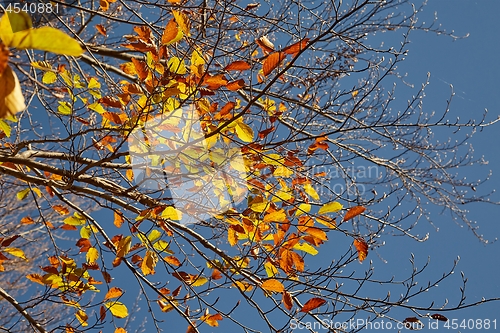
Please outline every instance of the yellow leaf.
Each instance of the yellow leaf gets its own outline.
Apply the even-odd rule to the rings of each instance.
[[[170,254],[174,254],[174,252],[173,251],[169,249],[169,243],[163,240],[158,240],[157,242],[153,244],[153,248],[160,252],[165,252]]]
[[[268,277],[272,277],[278,274],[278,269],[270,262],[266,262],[264,265],[265,271],[266,269],[266,275],[267,273]]]
[[[319,208],[318,214],[323,214],[327,213],[340,211],[343,207],[339,202],[332,202],[324,204],[320,209]]]
[[[45,84],[50,84],[54,83],[57,79],[57,75],[53,72],[52,71],[48,71],[46,72],[45,72],[42,78],[42,82]]]
[[[75,212],[74,215],[67,218],[63,220],[64,223],[69,225],[76,226],[80,226],[85,225],[86,221],[84,217],[79,214],[80,213]]]
[[[88,263],[94,263],[99,257],[99,253],[97,249],[93,247],[92,247],[90,248],[89,248],[87,253],[86,255],[86,259]]]
[[[58,101],[59,105],[57,109],[60,114],[67,115],[71,115],[72,113],[72,107],[70,103],[66,101]]]
[[[161,217],[165,219],[177,220],[181,220],[182,218],[182,212],[181,212],[172,206],[168,206],[161,214]]]
[[[117,248],[117,257],[123,257],[126,255],[127,255],[130,250],[132,239],[131,235],[123,238],[119,241]]]
[[[197,287],[201,286],[207,283],[208,281],[209,280],[205,277],[200,276],[196,277],[194,281],[191,285]]]
[[[308,213],[311,209],[311,205],[309,204],[303,203],[299,205],[297,210],[295,214],[295,216],[299,216],[305,213]]]
[[[8,138],[9,137],[10,137],[11,132],[11,128],[9,124],[7,124],[4,120],[0,119],[0,130],[2,130]]]
[[[245,142],[253,142],[253,138],[254,134],[252,128],[246,124],[242,122],[238,122],[235,127],[236,133],[239,139]]]
[[[284,210],[282,208],[281,210],[273,212],[269,214],[266,214],[263,220],[263,222],[279,222],[277,223],[284,222],[286,219],[286,214]]]
[[[275,170],[273,174],[274,176],[278,177],[278,176],[287,178],[293,175],[295,173],[287,167],[283,165],[279,165]]]
[[[305,184],[304,187],[305,192],[312,198],[315,200],[319,200],[320,198],[318,194],[314,188],[313,188],[311,184]]]
[[[124,318],[128,316],[128,310],[126,306],[122,303],[120,302],[115,301],[111,302],[108,302],[104,304],[110,311],[112,315],[118,318]]]
[[[156,229],[153,229],[149,234],[147,237],[150,242],[153,243],[161,237],[161,232]]]
[[[173,73],[182,75],[187,73],[187,70],[184,61],[177,57],[172,57],[168,62],[167,64],[170,71],[171,72]]]
[[[5,118],[9,116],[9,115],[13,115],[25,109],[26,107],[25,102],[20,86],[17,76],[7,64],[2,74],[0,72],[0,118]]]
[[[305,243],[298,243],[293,246],[293,247],[295,250],[299,250],[305,252],[309,254],[314,255],[318,254],[318,250],[316,249],[312,246],[307,243],[303,242]]]
[[[18,248],[6,247],[7,248],[3,248],[0,250],[16,257],[18,257],[22,259],[27,260],[27,258],[22,250]]]
[[[201,55],[200,51],[196,50],[194,50],[191,56],[191,62],[190,69],[191,73],[195,75],[199,78],[203,77],[204,71],[205,60]]]
[[[89,326],[88,325],[88,321],[87,323],[88,317],[88,315],[82,310],[78,310],[75,315],[78,320],[83,327]]]
[[[30,191],[30,188],[26,188],[28,189],[25,189],[21,191],[16,194],[17,199],[21,201],[22,200],[26,198]]]
[[[170,45],[182,39],[183,37],[183,32],[179,27],[178,23],[173,19],[171,20],[170,20],[165,29],[161,40],[163,45]]]
[[[189,19],[186,14],[183,13],[179,11],[173,10],[172,13],[179,27],[186,36],[190,36],[190,24]]]
[[[33,49],[51,52],[53,53],[71,56],[80,56],[84,51],[76,40],[58,29],[47,26],[34,29],[30,28],[12,32],[15,28],[16,22],[25,20],[21,11],[20,13],[12,13],[8,15],[3,15],[0,25],[2,32],[0,36],[6,46],[21,49]],[[7,30],[2,29],[7,26],[11,26],[11,29]]]
[[[235,246],[237,244],[238,240],[238,236],[235,230],[236,229],[230,228],[228,230],[228,241],[230,245],[231,246]]]
[[[141,264],[141,269],[143,274],[146,275],[154,274],[155,273],[154,269],[158,261],[158,259],[157,254],[153,251],[148,250]]]
[[[261,288],[267,291],[271,291],[280,293],[284,291],[285,289],[282,283],[275,279],[269,279],[267,280],[266,280],[262,283]]]

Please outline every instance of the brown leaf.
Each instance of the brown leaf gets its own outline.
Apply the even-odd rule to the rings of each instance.
[[[431,318],[434,319],[441,321],[448,321],[448,318],[440,314],[436,314],[438,313],[431,315]]]
[[[99,319],[101,322],[102,323],[104,322],[106,315],[106,310],[104,306],[100,306],[100,312]]]
[[[354,240],[354,245],[358,253],[358,257],[360,262],[364,261],[366,259],[368,252],[368,245],[364,239],[362,238],[358,238]]]
[[[304,39],[285,48],[283,51],[286,54],[290,54],[294,56],[299,52],[305,48],[309,40],[309,38],[304,38]]]
[[[309,312],[327,303],[327,301],[321,298],[319,298],[315,297],[308,300],[301,309],[300,312]]]
[[[247,70],[251,68],[251,66],[248,62],[244,61],[234,61],[226,66],[224,69],[224,70],[229,71],[242,71]]]
[[[263,75],[268,76],[274,69],[278,67],[282,60],[285,59],[285,54],[282,52],[277,52],[270,54],[265,60],[263,64]]]
[[[264,53],[265,55],[274,51],[274,44],[270,42],[268,38],[265,36],[259,37],[261,38],[256,39],[256,43],[260,46]]]
[[[290,294],[286,291],[285,290],[282,294],[282,301],[284,305],[287,310],[291,310],[293,306],[293,300]]]
[[[362,206],[357,206],[350,208],[346,214],[343,219],[343,222],[347,221],[362,213],[366,210],[366,208]]]

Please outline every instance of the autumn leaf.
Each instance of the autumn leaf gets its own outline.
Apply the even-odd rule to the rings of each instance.
[[[141,265],[141,269],[143,274],[146,275],[154,274],[155,270],[154,269],[158,261],[158,257],[156,253],[154,251],[148,250],[146,253],[146,255],[143,260]]]
[[[87,323],[88,317],[88,315],[82,310],[78,310],[75,315],[78,320],[83,327],[89,326],[88,325],[88,321]]]
[[[360,262],[364,261],[366,259],[368,252],[368,245],[364,239],[362,238],[356,238],[353,243],[358,253],[358,258]]]
[[[225,68],[224,66],[224,70],[229,71],[242,71],[247,70],[251,68],[251,66],[248,62],[244,61],[234,61],[226,66]]]
[[[285,54],[282,52],[276,52],[271,54],[270,54],[265,60],[263,64],[263,73],[266,77],[267,76],[277,67],[278,67],[282,60],[285,59]]]
[[[244,79],[240,79],[238,80],[229,82],[226,86],[227,89],[231,91],[236,91],[245,87],[245,83]]]
[[[264,52],[266,54],[267,54],[274,51],[274,44],[271,42],[269,40],[266,36],[263,36],[256,39],[256,42],[261,48]]]
[[[93,247],[89,248],[86,255],[86,259],[88,263],[94,263],[99,257],[99,253],[97,249]]]
[[[52,209],[61,215],[65,215],[69,214],[69,210],[65,207],[61,205],[55,205],[51,207],[53,208]]]
[[[113,302],[108,302],[104,304],[110,311],[112,315],[118,318],[124,318],[128,316],[128,310],[126,306],[122,303],[117,301],[111,301]]]
[[[315,297],[308,300],[303,306],[300,311],[301,312],[309,312],[327,303],[327,301],[321,298],[319,298]]]
[[[122,238],[119,242],[117,246],[117,257],[120,258],[125,256],[130,250],[132,239],[131,235],[126,237]]]
[[[107,36],[107,32],[105,27],[101,24],[96,24],[95,27],[98,32],[102,35],[106,37]]]
[[[236,123],[235,130],[237,135],[239,139],[245,142],[253,142],[253,138],[254,134],[252,128],[246,124],[240,121]]]
[[[114,333],[127,333],[125,329],[120,327],[119,327],[115,329]]]
[[[120,297],[123,293],[122,289],[121,289],[117,287],[113,287],[109,289],[109,290],[106,294],[104,298],[104,300],[113,299],[111,298],[116,298]]]
[[[435,313],[437,314],[432,314],[431,317],[433,319],[441,321],[448,321],[448,318],[440,314]]]
[[[207,313],[199,319],[210,326],[214,327],[218,327],[219,325],[218,321],[223,320],[223,319],[222,315],[218,313],[213,315],[211,315]]]
[[[26,22],[26,14],[21,11],[20,13],[11,12],[9,15],[4,14],[0,20],[0,37],[6,46],[16,48],[20,50],[28,49],[32,49],[50,52],[63,55],[72,56],[80,56],[84,51],[76,40],[65,33],[53,27],[45,26],[38,28],[29,28],[16,31],[15,27],[19,21]],[[27,24],[31,27],[31,21]]]
[[[285,291],[282,294],[282,302],[287,310],[291,310],[293,306],[293,300],[289,292]]]
[[[162,36],[161,40],[163,45],[170,45],[180,40],[183,36],[183,32],[179,27],[178,23],[174,20],[176,19],[171,19],[167,25]]]
[[[6,247],[7,248],[2,248],[1,251],[22,259],[27,260],[28,260],[24,253],[24,251],[18,248]]]
[[[362,213],[366,210],[366,208],[362,206],[357,206],[350,208],[345,215],[343,219],[343,222],[347,221]]]
[[[182,12],[173,9],[172,13],[174,17],[174,18],[183,34],[187,36],[190,36],[190,24],[188,16]]]
[[[122,214],[115,211],[114,214],[114,225],[118,228],[120,228],[124,222],[124,219]]]
[[[285,48],[283,51],[286,54],[290,54],[294,56],[306,47],[309,40],[309,38],[304,38],[304,39]]]
[[[282,283],[279,281],[275,279],[267,279],[269,280],[265,280],[261,285],[261,288],[267,291],[277,292],[280,293],[284,291],[285,289]]]
[[[324,204],[320,209],[319,208],[318,214],[323,214],[335,212],[339,211],[344,207],[338,202],[332,202]]]
[[[19,81],[16,74],[12,71],[11,67],[7,65],[2,73],[0,73],[0,118],[5,118],[9,116],[14,115],[19,112],[26,108],[24,97],[21,90]],[[7,132],[4,130],[6,134]]]

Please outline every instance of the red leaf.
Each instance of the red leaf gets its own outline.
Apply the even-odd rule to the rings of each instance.
[[[314,297],[316,298],[311,298],[311,299],[307,301],[301,309],[300,312],[309,312],[325,304],[327,301],[321,298]]]
[[[224,70],[229,71],[242,71],[247,70],[251,68],[251,66],[248,62],[244,61],[234,61],[226,66],[224,69]]]
[[[309,38],[304,38],[304,39],[285,48],[283,51],[286,54],[290,54],[295,56],[296,54],[305,48],[309,40]]]
[[[266,59],[263,64],[263,74],[266,76],[270,74],[276,67],[278,67],[281,62],[285,57],[285,54],[282,52],[276,52],[271,54],[266,58]]]
[[[343,219],[343,222],[347,221],[362,213],[366,210],[366,208],[362,206],[357,206],[350,208],[346,214]]]
[[[360,262],[361,262],[366,259],[368,252],[368,245],[364,239],[362,238],[358,238],[354,240],[354,245],[358,253],[358,258]]]

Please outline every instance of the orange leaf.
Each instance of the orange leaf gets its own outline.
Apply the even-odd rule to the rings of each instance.
[[[106,36],[107,36],[106,28],[102,25],[100,24],[95,25],[96,29],[101,35]]]
[[[112,287],[106,294],[104,299],[107,300],[112,298],[116,298],[121,296],[123,293],[122,289],[116,287]]]
[[[261,288],[267,291],[280,292],[280,293],[285,291],[285,289],[282,283],[279,281],[275,279],[270,279],[266,280],[262,283]]]
[[[212,271],[211,278],[211,279],[216,280],[221,279],[222,277],[221,272],[219,270],[215,269]]]
[[[290,54],[295,56],[296,54],[305,48],[309,40],[309,38],[304,38],[304,39],[285,48],[283,51],[286,54]]]
[[[181,264],[180,262],[176,257],[172,256],[168,256],[163,259],[163,260],[172,265],[176,266],[180,266]]]
[[[287,310],[291,310],[293,306],[293,301],[291,295],[286,291],[284,291],[282,295],[282,301],[284,305]]]
[[[240,79],[235,81],[229,82],[226,87],[226,88],[231,91],[235,91],[241,89],[245,86],[245,82],[244,79]]]
[[[274,45],[269,40],[266,36],[259,37],[261,38],[256,39],[256,43],[260,46],[264,53],[267,54],[274,51]]]
[[[224,74],[220,74],[212,76],[208,74],[207,74],[204,79],[202,84],[207,85],[208,89],[215,90],[221,87],[222,86],[226,86],[228,83],[227,79],[225,78]]]
[[[167,25],[162,36],[162,44],[168,44],[174,40],[177,36],[179,30],[177,22],[173,19],[171,19]]]
[[[366,208],[362,206],[357,206],[350,208],[346,214],[343,219],[343,222],[347,221],[362,213],[366,210]]]
[[[124,219],[122,214],[115,211],[114,214],[114,225],[119,228],[121,227],[124,222]]]
[[[228,231],[228,241],[230,245],[231,246],[235,246],[238,242],[238,237],[234,228],[229,228]]]
[[[292,251],[290,252],[293,263],[297,270],[297,271],[301,272],[304,271],[304,259],[297,253]]]
[[[270,74],[276,67],[278,67],[281,62],[285,57],[285,54],[282,52],[276,52],[271,54],[266,58],[266,59],[263,64],[263,74],[266,76]]]
[[[113,112],[105,112],[102,114],[103,118],[104,118],[116,124],[122,124],[122,121],[118,114]]]
[[[36,222],[29,216],[25,216],[27,217],[23,217],[20,222],[22,224],[33,224]]]
[[[361,262],[366,259],[368,252],[368,245],[364,239],[362,238],[358,238],[354,240],[354,245],[358,253],[358,257],[360,262]]]
[[[226,66],[224,69],[224,70],[229,71],[242,71],[247,70],[251,68],[251,66],[248,62],[244,61],[234,61]]]
[[[147,64],[143,61],[132,58],[132,63],[133,63],[136,70],[136,72],[140,80],[143,81],[147,78],[148,74],[148,69]]]
[[[301,309],[300,312],[308,312],[313,310],[325,304],[327,301],[321,298],[319,298],[315,297],[308,300]]]
[[[324,241],[328,240],[326,233],[322,230],[318,228],[314,227],[310,227],[305,230],[305,232],[308,234],[313,236],[314,237]]]
[[[207,314],[201,317],[200,320],[213,327],[216,327],[220,324],[217,322],[223,319],[222,315],[218,313],[217,314],[211,315]]]

